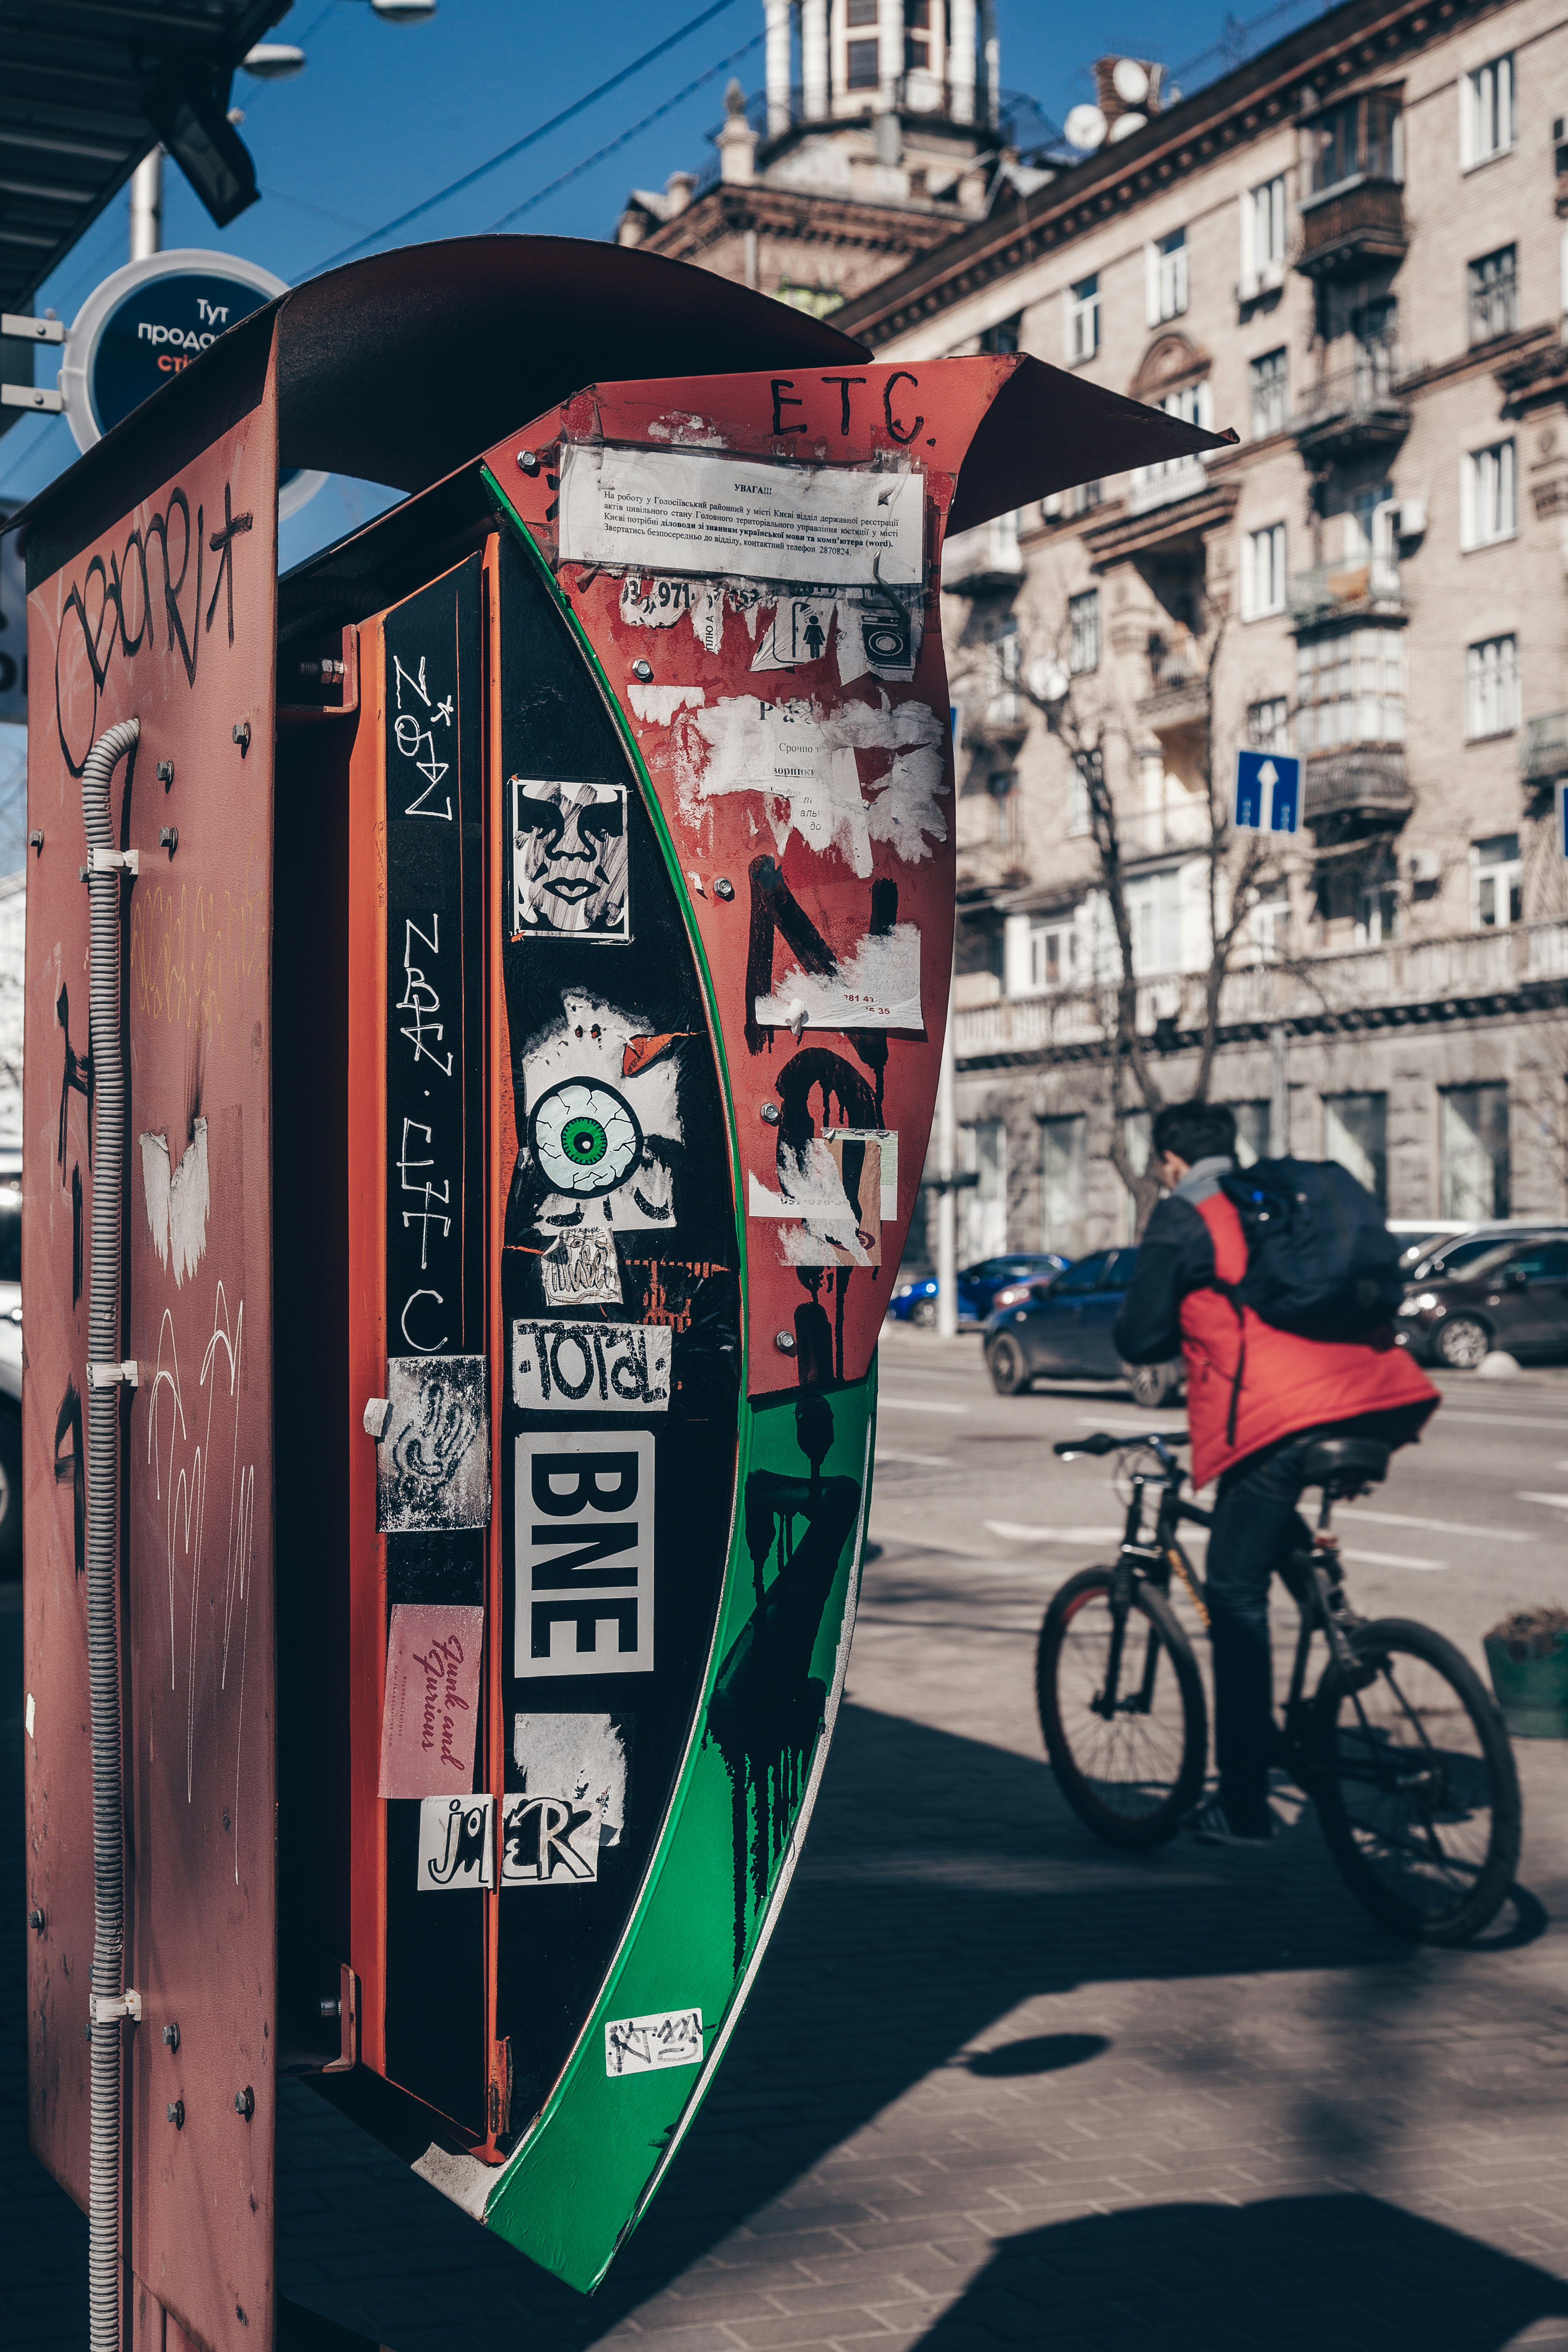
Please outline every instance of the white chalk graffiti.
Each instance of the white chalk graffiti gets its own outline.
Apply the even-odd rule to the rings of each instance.
[[[202,1636],[202,1586],[208,1561],[217,1567],[217,1537],[209,1537],[209,1497],[216,1463],[220,1482],[226,1423],[230,1460],[226,1523],[223,1535],[218,1688],[226,1693],[233,1662],[237,1689],[234,1809],[235,1878],[238,1884],[238,1823],[244,1685],[254,1544],[255,1465],[238,1463],[240,1381],[245,1310],[243,1300],[232,1316],[223,1282],[216,1286],[212,1328],[202,1357],[197,1390],[206,1391],[205,1422],[197,1401],[187,1416],[172,1311],[163,1310],[149,1399],[147,1460],[154,1466],[157,1499],[163,1505],[171,1637],[170,1687],[177,1691],[181,1639],[175,1621],[182,1570],[189,1582],[189,1627],[185,1641],[187,1802],[194,1801],[198,1646]]]

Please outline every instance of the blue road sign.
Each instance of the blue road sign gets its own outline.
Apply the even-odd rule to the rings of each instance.
[[[1234,823],[1237,828],[1295,834],[1299,825],[1300,760],[1292,754],[1238,749],[1237,759]]]

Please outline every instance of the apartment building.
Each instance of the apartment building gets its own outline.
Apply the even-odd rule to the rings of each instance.
[[[961,911],[956,1026],[959,1112],[975,1188],[963,1196],[968,1252],[1058,1245],[1075,1253],[1128,1235],[1133,1202],[1107,1157],[1115,1117],[1134,1156],[1146,1149],[1147,1117],[1112,1106],[1105,1070],[1105,978],[1115,962],[1083,761],[1098,758],[1114,804],[1138,982],[1138,1025],[1167,1098],[1193,1085],[1210,945],[1210,783],[1223,804],[1238,745],[1300,751],[1304,761],[1300,830],[1279,844],[1225,974],[1212,1094],[1237,1106],[1246,1148],[1341,1158],[1403,1219],[1564,1211],[1568,1204],[1568,871],[1552,823],[1553,788],[1568,770],[1564,626],[1568,554],[1568,22],[1545,0],[1350,0],[1191,98],[1139,116],[1074,168],[1006,201],[836,313],[885,358],[1016,347],[1241,438],[1214,457],[1100,482],[952,542],[943,572],[950,665],[963,719],[958,803]]]

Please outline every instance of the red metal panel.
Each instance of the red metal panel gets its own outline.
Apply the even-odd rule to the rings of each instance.
[[[276,1942],[271,1404],[270,966],[277,422],[272,380],[259,405],[34,593],[29,601],[32,675],[57,687],[35,697],[29,757],[29,824],[46,836],[32,876],[27,969],[26,1265],[29,1352],[24,1406],[27,1679],[37,1707],[26,1782],[36,1897],[50,1917],[31,1962],[31,2109],[34,2148],[80,2202],[85,2200],[88,2103],[83,2032],[93,1926],[84,1593],[74,1559],[73,1486],[56,1433],[84,1384],[86,1272],[75,1297],[72,1179],[81,1173],[83,1248],[91,1213],[87,1097],[68,1084],[87,1048],[87,908],[79,769],[92,740],[112,720],[139,717],[141,742],[110,796],[119,837],[142,861],[125,893],[122,1024],[130,1041],[122,1347],[142,1368],[121,1420],[128,1982],[142,1994],[142,2023],[126,2033],[127,2261],[196,2340],[271,2342]],[[285,1340],[310,1343],[285,1301]],[[309,1138],[299,1138],[298,1181],[309,1181]],[[68,988],[70,1036],[56,1011]],[[64,1078],[66,1152],[58,1155]]]
[[[628,619],[625,573],[558,562],[557,576],[629,717],[688,877],[724,1023],[740,1146],[739,1191],[750,1206],[780,1187],[779,1139],[806,1095],[816,1133],[837,1126],[897,1133],[897,1213],[882,1223],[879,1265],[823,1272],[785,1262],[779,1218],[748,1215],[749,1385],[753,1395],[867,1373],[921,1177],[947,1011],[953,919],[954,782],[938,597],[942,538],[953,484],[973,432],[1017,361],[984,358],[912,368],[890,365],[595,386],[489,452],[488,462],[548,556],[556,557],[560,451],[566,446],[727,452],[813,466],[913,467],[924,480],[925,586],[918,653],[907,677],[831,658],[849,623],[846,599],[793,669],[763,654],[763,638],[790,598],[764,586],[752,611],[735,599],[706,636],[696,613],[661,626]],[[774,916],[798,917],[843,960],[895,904],[897,924],[918,932],[919,1021],[880,1029],[758,1027],[756,1000],[800,964]],[[791,709],[816,747],[837,742],[854,761],[870,820],[854,842],[812,823],[758,783],[710,794],[714,713],[739,719],[748,703],[758,714]],[[905,814],[873,815],[879,792],[911,751],[922,759],[930,782],[906,797]],[[813,1329],[831,1368],[806,1362]],[[735,572],[756,573],[738,550]]]

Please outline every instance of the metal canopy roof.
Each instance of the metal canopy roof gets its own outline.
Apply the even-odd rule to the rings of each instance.
[[[141,97],[160,76],[181,65],[204,68],[221,93],[239,59],[288,9],[290,0],[0,0],[0,308],[16,313],[28,309],[33,294],[127,180],[155,138]]]

